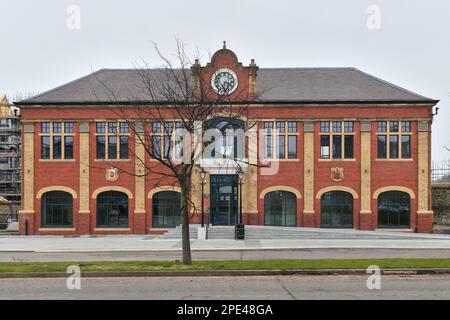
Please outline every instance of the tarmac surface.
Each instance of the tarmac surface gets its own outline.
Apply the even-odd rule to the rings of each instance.
[[[385,275],[381,277],[381,288],[370,290],[367,286],[367,276],[359,275],[349,276],[276,276],[254,277],[179,277],[171,278],[167,277],[149,278],[81,278],[81,290],[68,290],[65,278],[56,279],[52,278],[14,279],[0,279],[0,299],[179,299],[183,300],[200,299],[226,300],[231,299],[247,299],[264,300],[287,299],[291,300],[306,299],[403,299],[411,300],[418,299],[450,299],[450,275],[428,276],[399,276]]]

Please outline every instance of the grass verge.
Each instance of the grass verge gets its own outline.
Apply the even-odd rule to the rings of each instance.
[[[450,259],[347,259],[343,260],[331,259],[324,260],[250,260],[202,261],[195,261],[192,266],[185,266],[176,261],[109,261],[87,262],[6,262],[0,263],[0,273],[13,272],[66,272],[68,265],[79,265],[82,272],[107,272],[130,271],[163,271],[186,270],[278,270],[307,269],[365,269],[371,265],[376,265],[383,269],[392,268],[450,268]]]

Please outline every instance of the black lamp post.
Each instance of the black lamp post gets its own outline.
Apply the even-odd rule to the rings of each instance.
[[[202,184],[201,191],[201,226],[203,229],[204,225],[204,186],[206,182],[206,173],[202,167],[200,172],[201,182],[201,186]]]
[[[242,209],[242,193],[243,177],[244,173],[240,167],[238,173],[239,192],[239,224],[243,224]]]
[[[243,178],[244,172],[239,167],[238,175],[238,179],[239,189],[238,194],[239,192],[239,218],[238,222],[235,226],[235,239],[238,240],[244,240],[245,238],[245,231],[242,216],[242,190]]]

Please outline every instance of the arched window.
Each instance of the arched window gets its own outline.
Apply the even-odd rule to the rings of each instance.
[[[42,227],[54,228],[57,227],[73,227],[73,200],[71,194],[63,191],[50,191],[43,194],[41,198],[41,223]]]
[[[293,193],[285,191],[274,191],[267,194],[264,199],[265,207],[265,225],[278,226],[296,226],[296,197]]]
[[[381,193],[378,197],[378,228],[410,228],[410,198],[409,194],[404,192],[398,191],[386,191],[388,192]]]
[[[152,202],[153,200],[153,207],[152,226],[155,228],[171,228],[175,227],[180,224],[180,193],[172,191],[162,191],[153,195]]]
[[[353,224],[353,197],[350,193],[342,191],[331,191],[323,194],[321,198],[321,227],[328,228],[352,228]]]
[[[114,191],[107,191],[100,193],[97,197],[97,227],[101,227],[115,228],[128,227],[128,196],[122,192]]]

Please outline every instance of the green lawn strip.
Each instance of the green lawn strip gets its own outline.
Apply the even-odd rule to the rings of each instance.
[[[325,260],[250,260],[235,261],[231,260],[223,261],[195,261],[192,266],[185,266],[176,261],[110,261],[88,262],[6,262],[0,263],[0,273],[11,272],[66,272],[68,265],[79,265],[82,272],[86,272],[122,271],[150,271],[193,270],[270,270],[281,269],[285,270],[296,269],[365,269],[371,265],[376,265],[382,268],[450,268],[450,259],[347,259],[343,260],[327,259]]]

